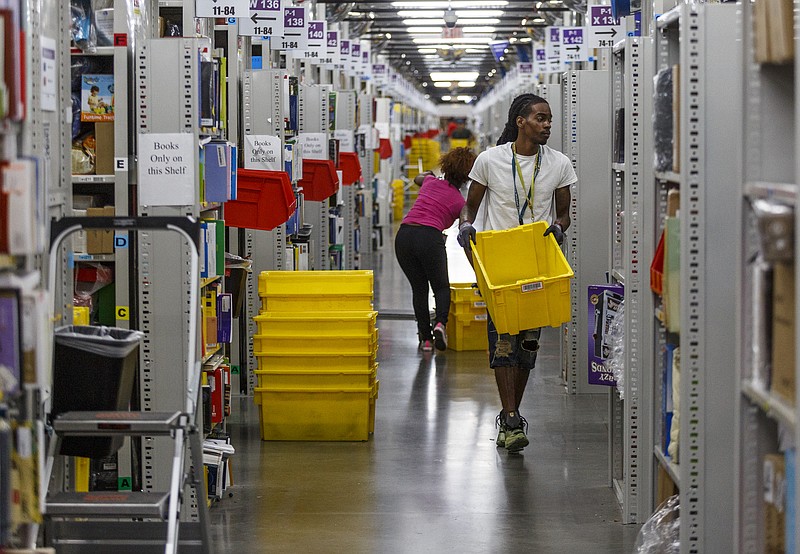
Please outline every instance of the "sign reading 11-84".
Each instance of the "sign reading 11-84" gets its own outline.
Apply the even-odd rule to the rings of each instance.
[[[250,13],[250,0],[196,0],[195,5],[196,17],[247,17]]]
[[[252,36],[261,36],[282,37],[284,34],[284,19],[283,0],[249,0],[249,10],[245,16],[239,18],[239,35]]]

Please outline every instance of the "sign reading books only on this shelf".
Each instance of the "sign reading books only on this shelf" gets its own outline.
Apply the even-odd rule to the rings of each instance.
[[[283,0],[251,0],[249,14],[245,17],[239,18],[239,35],[248,36],[270,36],[281,37],[284,33],[284,19]]]
[[[195,142],[194,135],[187,133],[171,133],[167,134],[138,134],[139,152],[138,175],[140,206],[187,206],[195,204],[198,192],[195,185],[195,177],[198,154],[198,146]]]
[[[302,154],[305,159],[313,159],[324,160],[328,159],[328,139],[326,133],[298,133],[298,141],[302,149]]]
[[[81,79],[81,121],[86,122],[105,122],[114,121],[114,76],[109,74],[84,74]]]
[[[279,137],[267,135],[245,135],[245,140],[244,165],[246,169],[266,170],[275,171],[283,171],[281,156],[282,150],[281,141]]]
[[[195,17],[225,17],[232,18],[240,17],[242,18],[250,15],[250,0],[195,0]]]
[[[612,348],[611,325],[622,305],[624,290],[622,286],[616,285],[589,285],[588,290],[588,384],[612,386],[616,386],[616,380],[612,370],[605,365]]]
[[[346,129],[338,129],[334,131],[334,139],[339,140],[339,152],[355,152],[355,144],[354,131]]]
[[[616,41],[621,40],[625,35],[623,26],[620,20],[613,17],[611,6],[589,6],[589,25],[588,48],[597,48],[612,47]]]

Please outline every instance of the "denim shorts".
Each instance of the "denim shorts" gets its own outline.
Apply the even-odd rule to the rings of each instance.
[[[505,367],[518,367],[522,369],[530,370],[534,368],[539,347],[541,328],[520,331],[518,335],[498,334],[490,315],[487,322],[490,368]]]

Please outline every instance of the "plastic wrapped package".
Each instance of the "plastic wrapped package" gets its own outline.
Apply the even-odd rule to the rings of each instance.
[[[73,300],[74,306],[87,307],[92,311],[93,305],[92,296],[104,287],[113,282],[113,270],[108,265],[91,263],[93,264],[82,263],[75,271],[75,282]]]
[[[71,14],[71,34],[72,40],[76,46],[84,52],[95,53],[97,44],[96,39],[96,33],[93,18],[92,0],[71,0],[70,4]]]
[[[653,131],[654,157],[654,167],[656,171],[671,171],[673,167],[673,90],[672,67],[660,70],[654,78]]]
[[[663,502],[643,525],[637,536],[634,553],[639,554],[680,554],[680,537],[679,496],[675,495],[668,498]]]
[[[679,444],[681,409],[680,386],[681,381],[680,362],[680,347],[674,349],[673,357],[672,376],[673,414],[670,430],[670,441],[668,447],[668,454],[673,461],[679,462]]]
[[[113,0],[92,0],[93,17],[93,21],[95,28],[97,42],[97,46],[113,46],[113,31],[114,11]]]
[[[751,205],[757,219],[763,259],[768,262],[792,262],[794,258],[794,209],[786,204],[770,199],[753,199]]]
[[[609,327],[608,342],[610,348],[608,357],[604,364],[607,369],[613,373],[621,400],[625,398],[625,334],[624,323],[625,317],[624,300],[620,302],[618,310],[613,318]]]

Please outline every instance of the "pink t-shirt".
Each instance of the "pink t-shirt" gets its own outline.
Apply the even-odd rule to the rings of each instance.
[[[459,190],[450,185],[448,181],[429,175],[424,180],[419,192],[418,198],[403,220],[402,224],[413,224],[433,227],[441,231],[448,229],[459,216],[465,202]]]

